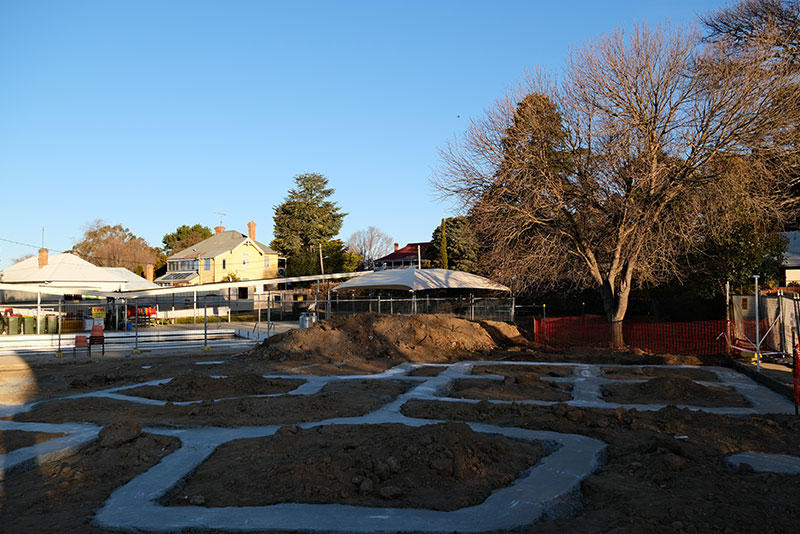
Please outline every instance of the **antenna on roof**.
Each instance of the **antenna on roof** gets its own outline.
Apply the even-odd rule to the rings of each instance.
[[[43,225],[42,230],[42,244],[41,248],[44,248],[45,240],[45,228]]]
[[[226,213],[219,211],[217,211],[213,213],[220,215],[220,225],[221,227],[223,222],[222,218],[228,215]]]

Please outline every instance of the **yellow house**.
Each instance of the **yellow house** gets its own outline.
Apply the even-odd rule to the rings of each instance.
[[[215,235],[167,258],[167,273],[156,279],[155,283],[164,286],[176,286],[193,285],[227,281],[232,278],[242,280],[272,278],[278,276],[278,254],[268,247],[255,239],[255,223],[251,220],[248,224],[248,236],[232,230],[227,231],[221,226],[215,228]]]

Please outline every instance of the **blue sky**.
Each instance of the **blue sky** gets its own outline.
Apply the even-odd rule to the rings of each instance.
[[[442,216],[452,215],[449,205],[438,201],[428,182],[438,162],[437,149],[464,130],[470,117],[477,117],[528,71],[540,68],[557,74],[570,48],[615,29],[637,23],[692,23],[698,14],[724,6],[725,1],[444,1],[300,2],[171,0],[103,1],[0,0],[0,270],[12,264],[12,259],[37,251],[45,227],[45,246],[53,250],[68,250],[80,237],[86,224],[96,219],[125,226],[154,246],[181,224],[222,225],[245,232],[248,220],[257,222],[257,239],[268,243],[272,238],[274,206],[282,201],[297,174],[316,171],[327,176],[336,191],[333,198],[347,214],[340,236],[345,240],[355,231],[374,224],[401,244],[427,240]]]

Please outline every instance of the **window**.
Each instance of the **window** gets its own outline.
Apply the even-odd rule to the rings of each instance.
[[[206,270],[206,271],[211,269],[211,260],[208,258],[207,257],[204,261],[204,270]]]
[[[270,262],[269,255],[265,254],[264,257],[264,267],[265,269],[270,267]]]
[[[242,287],[238,288],[238,298],[241,299],[247,299],[248,297],[248,288],[246,287]]]
[[[222,270],[226,270],[226,259],[223,259],[222,262]]]
[[[248,264],[249,256],[250,255],[246,253],[242,255],[242,264],[245,268]]]

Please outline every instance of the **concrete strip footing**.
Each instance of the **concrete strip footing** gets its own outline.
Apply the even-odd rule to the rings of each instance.
[[[606,447],[602,442],[583,436],[470,423],[474,431],[542,442],[549,454],[523,473],[509,486],[496,490],[480,505],[449,512],[426,510],[290,503],[260,507],[209,508],[192,506],[161,506],[160,499],[199,466],[221,444],[236,439],[272,435],[280,426],[178,429],[146,428],[147,432],[179,437],[182,446],[151,469],[114,491],[95,517],[100,527],[124,530],[168,532],[189,529],[217,529],[231,531],[274,530],[301,530],[313,532],[472,532],[517,529],[546,518],[572,516],[581,505],[580,482],[605,461]],[[426,364],[407,363],[375,375],[327,376],[265,375],[271,378],[302,378],[306,382],[285,395],[314,395],[331,382],[345,380],[385,380],[400,379],[416,383],[411,389],[365,416],[299,423],[302,428],[336,424],[359,425],[389,423],[419,426],[441,421],[406,418],[400,410],[407,401],[483,402],[449,397],[453,381],[462,378],[498,380],[498,375],[470,375],[474,365],[565,366],[571,368],[571,374],[562,378],[542,376],[542,380],[571,384],[572,398],[564,403],[588,408],[658,410],[666,404],[621,405],[604,401],[601,392],[605,384],[635,382],[604,378],[602,368],[631,366],[541,362],[462,362],[449,365],[434,377],[410,377],[407,373]],[[86,424],[47,424],[0,421],[0,429],[42,432],[65,432],[70,435],[6,454],[2,461],[5,473],[70,454],[96,437],[99,427]],[[679,406],[721,414],[792,413],[794,408],[788,400],[727,368],[703,367],[748,400],[751,408]],[[41,402],[90,397],[106,397],[128,402],[163,404],[156,401],[125,395],[126,390],[148,384],[162,384],[170,378],[80,394]],[[744,454],[728,457],[728,464],[772,465],[764,470],[795,469],[794,457]],[[36,402],[21,406],[0,406],[0,416],[25,412],[40,403]],[[557,402],[531,400],[515,401],[520,404],[553,405]],[[510,404],[510,401],[488,401],[495,404]]]
[[[743,464],[749,464],[756,472],[767,472],[794,475],[800,474],[800,457],[787,455],[748,452],[746,453],[740,453],[731,455],[725,458],[725,463],[732,468],[737,469]]]

